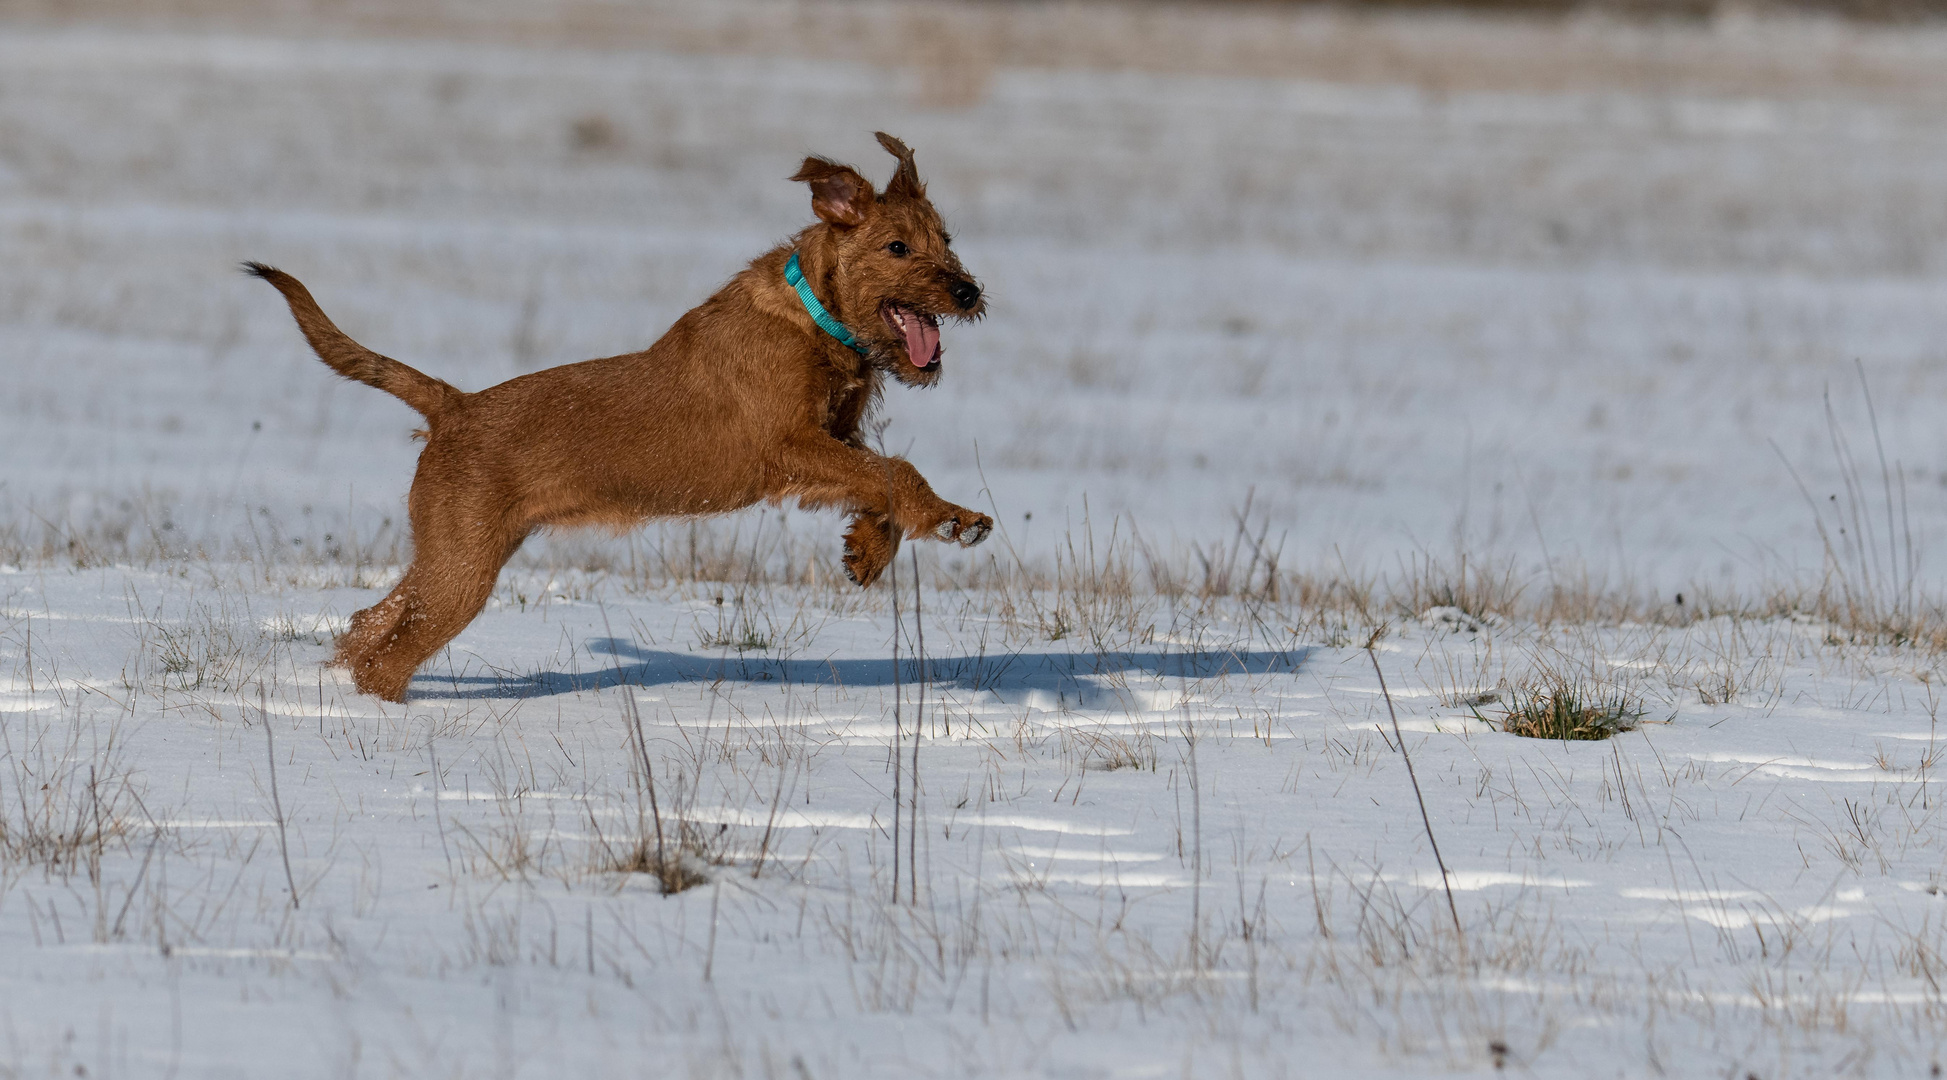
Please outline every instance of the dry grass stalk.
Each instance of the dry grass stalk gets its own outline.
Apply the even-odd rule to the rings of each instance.
[[[599,853],[598,868],[608,871],[654,876],[662,893],[669,896],[711,881],[704,867],[720,859],[720,853],[710,837],[693,822],[679,817],[673,824],[665,820],[633,687],[628,687],[625,696],[631,748],[631,775],[638,794],[633,832],[618,849],[604,836],[592,814],[590,819]]]
[[[1451,876],[1440,853],[1411,757],[1398,722],[1396,710],[1374,647],[1384,631],[1382,627],[1375,630],[1365,643],[1364,647],[1373,666],[1390,718],[1396,745],[1404,761],[1429,843],[1441,876],[1442,883],[1457,939],[1464,943],[1465,938],[1452,892]]]

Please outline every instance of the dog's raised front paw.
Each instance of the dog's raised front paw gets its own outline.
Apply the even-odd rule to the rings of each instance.
[[[846,534],[842,564],[848,578],[861,587],[868,587],[879,578],[896,551],[889,523],[882,518],[866,515],[854,517],[852,526]]]
[[[862,588],[871,586],[880,576],[890,560],[888,555],[874,553],[870,555],[848,548],[842,561],[846,576],[854,583]]]
[[[943,541],[957,542],[964,547],[971,547],[983,541],[992,530],[993,522],[989,516],[961,510],[959,513],[942,521],[934,530],[936,537]]]

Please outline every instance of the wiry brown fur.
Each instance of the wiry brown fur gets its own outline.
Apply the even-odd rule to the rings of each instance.
[[[415,559],[390,595],[354,616],[333,661],[352,670],[358,690],[401,702],[415,669],[462,630],[483,609],[504,564],[536,528],[591,525],[625,529],[649,518],[727,512],[765,500],[851,512],[844,566],[862,587],[879,578],[903,535],[978,544],[993,527],[989,517],[939,499],[911,463],[866,449],[860,430],[888,375],[907,385],[930,386],[940,378],[940,360],[923,369],[910,362],[887,305],[930,316],[978,318],[985,303],[958,260],[902,142],[878,135],[901,165],[882,196],[853,168],[809,157],[795,178],[810,183],[818,222],[756,260],[643,352],[564,365],[469,394],[364,348],[335,328],[296,278],[258,263],[246,267],[281,291],[312,348],[335,372],[396,394],[427,417],[427,440],[409,496]],[[863,358],[818,328],[783,275],[793,250],[822,304],[869,348]],[[888,248],[896,240],[910,249],[902,258]]]

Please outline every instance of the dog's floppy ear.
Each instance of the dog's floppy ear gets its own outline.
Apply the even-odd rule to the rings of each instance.
[[[807,157],[792,180],[810,183],[812,194],[812,207],[818,217],[831,225],[848,228],[862,224],[866,216],[866,209],[876,200],[872,185],[851,167],[817,157]]]
[[[925,198],[925,188],[918,175],[912,151],[899,139],[884,132],[875,132],[876,138],[884,149],[900,160],[897,170],[887,188],[887,193],[914,198]]]

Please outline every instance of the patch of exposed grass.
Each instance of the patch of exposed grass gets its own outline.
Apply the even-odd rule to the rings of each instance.
[[[1105,727],[1096,731],[1078,730],[1073,733],[1083,751],[1083,768],[1101,771],[1129,769],[1156,771],[1158,766],[1158,754],[1154,741],[1147,729],[1139,729],[1130,734]]]
[[[637,836],[632,843],[609,853],[611,858],[605,862],[603,869],[622,873],[651,875],[657,882],[660,891],[667,896],[708,883],[711,879],[705,871],[706,861],[693,850],[659,853],[658,843],[653,836]],[[692,841],[687,847],[701,847]]]
[[[731,650],[738,653],[771,651],[777,637],[775,625],[770,621],[768,604],[750,589],[741,588],[734,590],[727,604],[724,591],[718,590],[713,597],[714,627],[705,626],[699,618],[697,622],[697,636],[700,647],[715,650]]]
[[[158,614],[147,618],[139,632],[150,661],[150,676],[162,687],[184,691],[203,689],[234,690],[252,682],[270,661],[272,638],[229,609],[226,601],[213,608],[205,604],[196,605],[179,620],[164,619]]]
[[[105,722],[99,731],[77,713],[63,733],[51,722],[24,715],[16,732],[7,724],[0,724],[0,760],[6,763],[0,774],[0,863],[39,867],[52,879],[66,880],[72,873],[85,873],[90,881],[100,881],[102,858],[110,846],[126,851],[139,800],[122,757],[119,725]]]
[[[1501,731],[1522,737],[1574,741],[1602,740],[1635,728],[1642,711],[1640,705],[1623,693],[1558,681],[1518,689],[1509,692],[1505,709],[1499,720],[1490,721]]]
[[[707,649],[729,649],[740,653],[752,651],[768,651],[772,645],[770,638],[752,626],[747,624],[734,630],[719,629],[713,632],[705,632],[699,635],[700,646]]]

